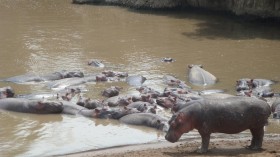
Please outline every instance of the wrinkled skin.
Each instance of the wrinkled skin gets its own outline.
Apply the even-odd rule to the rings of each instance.
[[[203,69],[201,65],[189,65],[188,68],[189,66],[188,78],[189,82],[195,85],[201,86],[212,85],[216,83],[217,82],[217,78],[214,75]]]
[[[0,99],[7,98],[15,97],[14,96],[15,94],[13,89],[9,86],[5,87],[0,88]]]
[[[261,150],[264,133],[264,125],[266,125],[271,112],[270,106],[265,102],[261,100],[255,98],[241,97],[231,97],[224,99],[205,99],[194,101],[194,103],[182,109],[175,113],[169,121],[170,127],[165,137],[165,139],[171,142],[175,142],[178,141],[182,134],[187,133],[193,129],[197,129],[200,134],[202,138],[202,143],[201,148],[197,151],[200,153],[204,153],[208,151],[208,147],[211,133],[215,133],[217,132],[222,133],[233,134],[241,132],[247,129],[251,130],[252,136],[251,145],[247,147],[254,150]]]
[[[0,99],[0,109],[17,112],[27,113],[42,114],[46,114],[61,113],[63,109],[63,105],[60,102],[43,100],[42,101],[38,100],[31,100],[20,98],[7,98],[3,99]]]
[[[167,131],[168,126],[167,121],[166,119],[158,115],[149,113],[133,113],[135,114],[130,114],[125,116],[121,118],[120,119],[121,122],[128,124],[135,125],[140,125],[155,128],[159,130],[166,131]]]

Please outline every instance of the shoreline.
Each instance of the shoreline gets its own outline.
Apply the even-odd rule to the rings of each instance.
[[[246,149],[245,147],[250,144],[251,139],[252,138],[248,136],[239,138],[215,138],[211,138],[209,146],[209,151],[204,154],[200,154],[196,153],[197,148],[201,145],[201,139],[185,139],[175,143],[171,143],[167,141],[153,143],[149,143],[132,145],[125,145],[99,149],[67,154],[63,155],[56,155],[62,157],[99,157],[110,156],[114,157],[135,156],[133,157],[154,156],[164,157],[173,156],[234,156],[267,156],[280,157],[280,134],[265,134],[263,144],[263,150],[259,151],[255,151]]]

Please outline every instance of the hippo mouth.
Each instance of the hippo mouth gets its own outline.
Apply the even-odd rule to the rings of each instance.
[[[174,133],[167,132],[166,136],[165,137],[166,140],[173,143],[177,142],[180,138],[182,134],[173,132]]]

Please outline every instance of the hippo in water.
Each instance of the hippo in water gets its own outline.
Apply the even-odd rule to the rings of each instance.
[[[88,65],[96,67],[104,68],[105,66],[102,62],[102,61],[95,59],[88,61]]]
[[[8,87],[4,87],[0,88],[0,99],[12,97],[14,97],[15,94],[13,90],[10,86],[6,86]]]
[[[64,71],[49,73],[50,74],[39,75],[31,73],[23,74],[25,75],[20,75],[12,77],[3,80],[5,81],[17,83],[25,83],[36,82],[40,82],[51,81],[58,80],[66,78],[79,77],[84,77],[84,76],[83,72],[77,71],[68,71],[62,70]]]
[[[216,83],[217,82],[217,78],[212,74],[205,70],[203,68],[201,65],[189,65],[188,68],[189,66],[188,78],[189,82],[195,85],[201,86],[212,85]]]
[[[266,79],[255,79],[243,78],[236,81],[236,91],[246,90],[250,90],[251,89],[265,86],[269,86],[276,83],[277,82]]]
[[[271,113],[270,107],[266,102],[259,99],[246,97],[238,97],[230,97],[223,99],[204,99],[193,101],[194,103],[182,109],[175,113],[169,121],[170,127],[165,137],[165,139],[171,142],[175,142],[178,141],[182,134],[187,133],[193,129],[197,129],[202,138],[202,143],[201,148],[197,151],[200,153],[204,153],[208,151],[208,147],[211,133],[215,133],[217,132],[222,133],[233,134],[241,132],[247,129],[251,131],[252,136],[251,145],[247,148],[254,150],[258,150],[262,147],[262,143],[264,134],[264,127],[268,122],[268,118]]]
[[[37,100],[31,100],[20,98],[7,98],[3,99],[0,99],[0,109],[17,112],[28,113],[40,114],[44,114],[61,113],[63,109],[63,105],[59,102],[54,101],[50,101],[42,100],[43,101]]]
[[[155,128],[159,130],[166,131],[167,131],[168,126],[167,121],[166,119],[158,115],[150,113],[133,113],[135,114],[130,114],[125,116],[121,118],[120,117],[120,121],[126,124],[136,125],[140,125]]]

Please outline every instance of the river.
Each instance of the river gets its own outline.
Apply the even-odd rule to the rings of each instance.
[[[173,75],[186,82],[195,90],[210,89],[226,89],[227,93],[235,94],[235,81],[241,78],[262,78],[280,81],[280,28],[273,24],[250,22],[215,13],[203,13],[191,11],[141,11],[115,6],[89,5],[73,5],[70,0],[0,0],[0,79],[32,72],[39,74],[44,74],[62,70],[80,70],[86,73],[97,72],[108,70],[126,71],[131,75],[139,74],[145,76],[148,80],[143,84],[156,89],[161,89],[160,81],[165,74]],[[129,126],[121,124],[117,121],[92,119],[66,115],[35,115],[0,111],[0,156],[46,156],[64,154],[121,145],[161,141],[164,140],[164,133],[149,128]],[[187,68],[188,64],[202,64],[206,70],[212,73],[219,78],[219,82],[213,86],[201,87],[193,86],[187,82]],[[119,83],[100,83],[88,85],[86,95],[91,98],[101,98],[100,91],[112,85],[121,85],[124,89],[123,94],[134,92],[135,88],[125,83]],[[0,82],[0,87],[11,86],[17,94],[24,94],[51,91],[43,84],[36,84],[22,85],[4,82]],[[266,128],[266,133],[280,133],[280,126],[279,121],[270,119],[270,124]],[[106,67],[102,69],[87,66],[89,59],[102,59]],[[170,63],[160,62],[163,57],[171,57],[177,61]],[[280,93],[280,83],[271,86],[275,92]],[[185,136],[198,136],[195,132]]]

